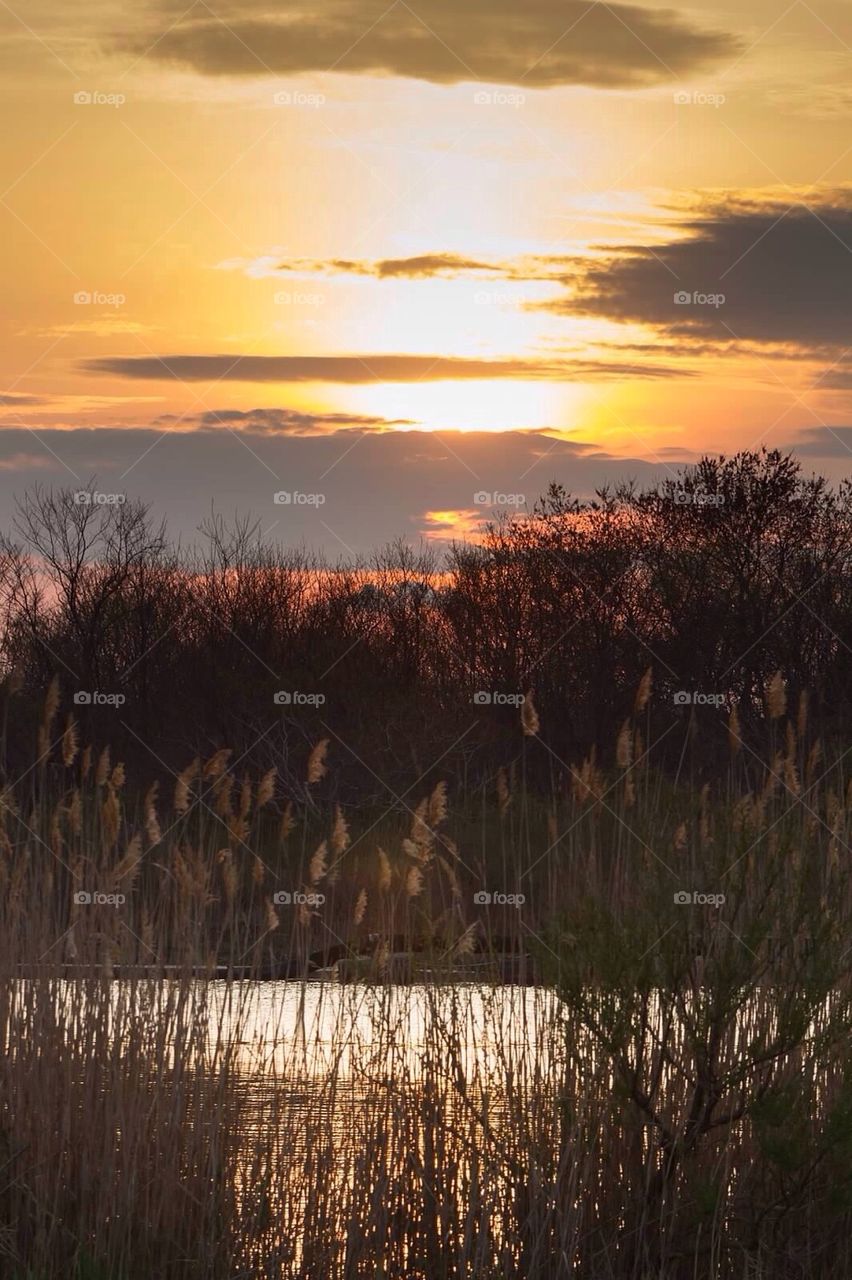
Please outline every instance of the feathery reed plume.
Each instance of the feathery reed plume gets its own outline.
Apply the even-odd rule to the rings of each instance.
[[[732,755],[736,755],[740,751],[742,744],[741,729],[739,715],[736,702],[731,706],[728,722],[728,735],[729,747]]]
[[[138,876],[143,854],[142,845],[142,839],[140,833],[134,833],[129,842],[124,855],[111,873],[112,883],[116,887],[126,880],[128,888],[132,886]]]
[[[272,932],[280,926],[280,919],[273,903],[270,899],[266,899],[265,903],[266,917],[266,928],[267,932]]]
[[[83,783],[87,780],[91,769],[92,753],[92,749],[91,745],[87,745],[82,751],[80,761],[80,778]]]
[[[77,726],[73,716],[69,713],[62,739],[62,756],[64,765],[69,768],[73,763],[78,753],[79,745]]]
[[[770,680],[766,692],[766,700],[767,712],[770,719],[777,719],[783,716],[786,710],[787,696],[782,673],[779,668]]]
[[[438,864],[444,872],[448,882],[454,899],[458,901],[462,895],[461,887],[458,877],[454,868],[448,860],[439,854],[438,857]],[[448,849],[454,857],[458,857],[457,851],[451,842],[447,842]]]
[[[673,838],[673,848],[678,851],[686,849],[688,841],[687,823],[681,823],[675,830]]]
[[[427,814],[427,820],[430,827],[435,828],[441,824],[447,817],[448,813],[447,790],[447,781],[439,781],[433,790],[429,799]]]
[[[50,830],[50,845],[54,854],[57,858],[61,857],[63,842],[60,823],[61,806],[57,805],[52,815]]]
[[[228,748],[221,748],[215,752],[206,763],[203,768],[203,776],[206,778],[215,778],[219,776],[223,773],[232,754],[232,749]]]
[[[156,801],[160,784],[156,780],[149,788],[144,797],[143,806],[144,821],[149,846],[157,845],[161,839],[161,831],[156,808]]]
[[[579,773],[572,767],[571,771],[572,783],[572,790],[575,801],[580,804],[585,803],[590,797],[599,798],[603,793],[602,778],[596,766],[596,750],[593,746],[588,757],[584,759]]]
[[[312,886],[316,884],[327,874],[328,867],[327,862],[328,847],[326,841],[322,841],[312,856],[309,866],[309,880]]]
[[[797,744],[796,731],[792,723],[788,721],[786,727],[786,745],[787,753],[790,759],[795,759],[797,751]]]
[[[181,846],[177,845],[172,848],[171,870],[179,889],[181,898],[191,899],[196,894],[197,886],[189,861],[191,850],[187,845],[185,854]]]
[[[262,776],[258,785],[257,796],[257,808],[261,809],[274,798],[275,790],[275,786],[277,775],[277,768],[273,766]]]
[[[633,772],[640,772],[643,768],[645,763],[644,758],[645,751],[644,740],[642,732],[639,728],[636,728],[633,737],[632,755],[633,763]]]
[[[110,785],[117,790],[123,786],[126,780],[126,775],[124,763],[117,763],[113,769],[110,776]]]
[[[822,757],[822,748],[821,741],[818,737],[813,743],[807,759],[805,771],[805,779],[809,786],[812,784],[816,770]]]
[[[110,750],[109,746],[105,746],[99,756],[95,771],[94,781],[96,786],[101,787],[107,782],[110,772]]]
[[[177,775],[174,792],[173,805],[174,811],[179,815],[183,815],[188,811],[190,802],[190,790],[192,782],[199,773],[200,765],[200,757],[195,757],[188,766]]]
[[[223,773],[218,778],[214,786],[214,811],[225,820],[233,816],[232,797],[234,785],[234,778],[232,774]]]
[[[326,738],[320,740],[312,749],[308,759],[307,768],[307,784],[312,785],[319,781],[326,775],[327,771],[325,760],[330,739]]]
[[[433,855],[431,845],[424,842],[417,842],[409,838],[404,838],[401,843],[402,851],[408,856],[423,864],[429,863]]]
[[[114,846],[117,839],[120,822],[120,804],[116,791],[112,786],[108,786],[101,810],[102,820],[102,827],[106,848],[111,850]]]
[[[248,816],[251,805],[253,789],[251,781],[247,773],[245,774],[241,785],[239,809],[239,818],[245,820]]]
[[[409,868],[406,878],[406,893],[409,899],[416,897],[421,893],[424,887],[424,878],[420,868],[415,865]]]
[[[379,846],[377,852],[379,865],[378,882],[378,887],[381,892],[385,892],[390,889],[392,878],[392,871],[390,861],[384,849]]]
[[[368,898],[366,890],[362,888],[359,893],[357,898],[353,915],[353,924],[356,928],[361,925],[365,916]]]
[[[252,869],[252,882],[256,885],[262,884],[265,878],[266,868],[265,863],[256,853],[253,858]]]
[[[249,833],[249,825],[245,818],[241,817],[238,813],[230,816],[227,823],[230,837],[234,844],[245,844]]]
[[[381,939],[376,949],[374,960],[376,973],[379,978],[384,979],[387,977],[389,971],[390,951],[388,943],[385,939]]]
[[[623,769],[629,769],[631,762],[632,740],[631,724],[628,718],[624,723],[618,735],[616,747],[616,757],[617,765]]]
[[[238,871],[233,859],[231,848],[223,848],[218,853],[217,858],[221,865],[221,871],[226,902],[229,907],[233,905],[237,892],[239,879]]]
[[[762,793],[764,801],[767,801],[774,795],[780,784],[781,778],[780,776],[783,769],[784,758],[777,752],[769,768]]]
[[[428,862],[432,856],[432,851],[435,835],[427,820],[429,805],[428,799],[424,798],[417,806],[413,813],[409,839],[403,842],[403,847],[410,855],[422,862]]]
[[[15,799],[13,790],[8,786],[3,786],[0,790],[0,827],[5,827],[7,815],[10,817],[16,817],[19,811],[19,807]]]
[[[293,816],[293,805],[291,801],[288,801],[284,808],[281,818],[279,828],[279,839],[282,843],[286,841],[289,836],[296,826],[295,818]]]
[[[540,720],[532,699],[532,695],[529,691],[525,696],[521,708],[521,720],[523,732],[525,736],[535,736],[539,733],[540,727]]]
[[[588,762],[584,761],[579,772],[572,767],[570,771],[572,784],[572,792],[575,802],[581,805],[585,803],[590,794],[590,788],[587,776],[587,766]]]
[[[452,950],[457,955],[461,956],[474,954],[476,950],[476,945],[479,928],[479,921],[474,921],[471,925],[466,928],[456,941]]]
[[[335,808],[334,822],[330,838],[331,851],[335,857],[340,857],[350,845],[349,826],[338,804]]]
[[[793,760],[789,755],[784,758],[784,781],[787,788],[794,795],[799,796],[801,792],[801,788],[797,769]]]
[[[649,666],[640,681],[635,698],[634,707],[634,713],[638,714],[645,710],[651,696],[653,684],[653,668]]]
[[[511,802],[511,793],[509,785],[508,778],[505,768],[501,767],[498,771],[496,782],[496,794],[497,798],[498,812],[501,817],[505,814]]]

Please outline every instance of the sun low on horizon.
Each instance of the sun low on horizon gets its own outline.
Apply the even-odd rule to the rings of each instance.
[[[771,447],[797,450],[808,467],[837,480],[849,472],[852,286],[852,160],[848,146],[852,10],[836,0],[780,7],[767,1],[586,5],[577,0],[375,3],[371,0],[326,0],[271,9],[255,0],[183,5],[151,0],[130,11],[108,0],[73,14],[55,0],[38,0],[0,10],[1,97],[14,126],[4,131],[0,219],[6,251],[0,384],[0,483],[7,498],[36,484],[78,486],[87,477],[143,497],[188,535],[211,506],[269,514],[285,539],[364,549],[391,537],[435,538],[434,513],[469,512],[475,490],[521,490],[532,499],[554,479],[580,495],[619,478],[663,475],[705,453]],[[323,514],[299,512],[285,528],[271,498],[286,485],[328,495]]]

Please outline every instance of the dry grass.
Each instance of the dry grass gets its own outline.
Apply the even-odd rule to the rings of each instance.
[[[405,809],[372,823],[324,801],[329,742],[318,743],[305,763],[305,793],[283,797],[274,769],[249,778],[225,751],[190,763],[170,785],[133,787],[120,762],[81,743],[51,687],[40,726],[41,760],[0,798],[0,1249],[3,1274],[18,1278],[284,1278],[533,1277],[537,1278],[846,1277],[852,1256],[852,1054],[848,779],[809,739],[806,708],[788,722],[783,682],[767,689],[767,749],[759,754],[731,715],[731,769],[723,786],[674,784],[652,770],[642,741],[652,740],[648,673],[604,769],[595,755],[559,769],[550,798],[530,796],[523,786],[523,752],[544,747],[531,698],[519,718],[519,756],[481,795],[454,797],[442,783]],[[531,953],[540,984],[467,983],[498,939],[502,957]],[[326,952],[329,981],[250,982],[275,967],[297,973]],[[676,891],[726,894],[724,908],[674,902]],[[475,902],[480,891],[526,895],[523,908]],[[125,900],[75,901],[82,892]]]

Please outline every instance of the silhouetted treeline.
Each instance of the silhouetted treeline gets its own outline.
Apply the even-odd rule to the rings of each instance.
[[[761,715],[765,684],[780,669],[790,702],[807,690],[811,715],[827,738],[848,727],[852,700],[852,486],[806,477],[795,457],[767,451],[705,460],[647,490],[628,484],[581,502],[554,485],[531,513],[490,526],[481,545],[457,544],[444,556],[396,544],[365,562],[329,564],[309,553],[263,543],[253,525],[210,520],[196,548],[176,548],[140,502],[110,503],[60,490],[25,494],[0,544],[5,771],[15,777],[30,759],[41,695],[56,672],[86,740],[107,743],[150,776],[181,768],[195,755],[226,747],[253,764],[273,763],[296,784],[307,745],[329,736],[339,785],[352,799],[387,803],[420,780],[448,775],[471,786],[520,753],[518,697],[530,689],[542,723],[542,741],[528,742],[526,768],[551,781],[596,744],[612,744],[645,670],[654,668],[652,737],[674,766],[686,751],[708,771],[719,756],[733,702],[745,729]]]

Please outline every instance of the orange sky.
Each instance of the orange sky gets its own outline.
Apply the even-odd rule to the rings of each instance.
[[[271,7],[255,1],[86,5],[30,0],[26,8],[0,7],[4,152],[0,220],[5,248],[0,389],[0,500],[37,482],[141,493],[187,534],[208,509],[251,510],[283,540],[359,549],[398,535],[433,539],[477,526],[476,492],[538,495],[553,478],[582,493],[611,478],[662,474],[708,450],[798,445],[806,465],[838,477],[849,472],[852,315],[851,7],[846,3],[593,5],[570,0],[381,2],[322,0]],[[278,492],[324,496],[324,502],[275,503]]]

